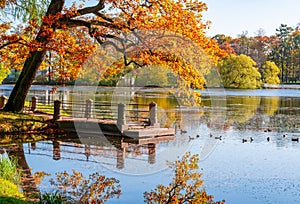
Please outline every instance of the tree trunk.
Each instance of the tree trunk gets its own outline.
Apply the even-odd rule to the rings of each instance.
[[[30,56],[26,60],[23,67],[22,71],[9,97],[8,101],[5,107],[4,106],[4,111],[9,111],[18,112],[22,111],[26,97],[29,91],[31,85],[42,62],[46,53],[46,50],[42,48],[42,50],[38,51],[30,52]],[[51,0],[50,4],[47,11],[46,16],[50,16],[55,15],[60,12],[61,12],[65,2],[65,0]],[[48,37],[43,35],[44,31],[49,28],[43,23],[38,34],[37,35],[35,41],[42,43],[42,47],[48,43]],[[51,28],[55,31],[57,24],[56,26],[55,22]]]

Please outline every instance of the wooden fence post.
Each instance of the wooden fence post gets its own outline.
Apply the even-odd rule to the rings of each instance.
[[[126,105],[122,103],[118,104],[118,113],[117,126],[121,132],[122,132],[127,129],[128,129],[128,125],[126,125],[126,118],[125,111]]]
[[[156,144],[152,143],[150,143],[146,146],[148,146],[148,163],[150,164],[154,164],[156,161]]]
[[[53,141],[53,159],[56,160],[60,160],[61,158],[61,153],[60,142],[58,141]]]
[[[61,115],[61,102],[62,101],[56,100],[54,102],[54,109],[53,120],[55,121],[60,119]]]
[[[88,119],[92,117],[92,110],[93,100],[92,99],[88,99],[87,101],[86,99],[85,115],[85,119],[86,118]]]
[[[156,127],[160,127],[160,124],[158,123],[157,114],[157,104],[154,102],[153,102],[149,104],[149,118],[150,126]]]
[[[38,98],[39,97],[33,96],[31,102],[31,106],[30,110],[33,112],[37,110],[37,106]]]

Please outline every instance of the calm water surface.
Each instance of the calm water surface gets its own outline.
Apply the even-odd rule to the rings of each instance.
[[[170,180],[172,172],[166,168],[165,160],[173,160],[187,151],[200,155],[200,166],[207,192],[214,195],[216,200],[225,199],[228,204],[264,204],[268,203],[293,204],[299,203],[300,199],[300,143],[292,141],[292,137],[300,137],[300,90],[208,90],[202,91],[202,102],[201,107],[178,107],[176,97],[164,94],[164,90],[146,89],[124,94],[127,100],[132,100],[147,104],[154,99],[159,105],[159,119],[162,125],[176,128],[176,134],[174,138],[156,141],[127,141],[94,135],[82,136],[78,139],[70,141],[44,141],[33,144],[23,144],[27,164],[32,168],[32,172],[44,171],[53,175],[57,172],[74,169],[87,175],[94,172],[100,172],[107,176],[116,178],[120,180],[122,192],[120,199],[112,199],[107,203],[143,203],[143,192],[152,190],[159,183],[167,184]],[[65,97],[65,101],[75,98],[85,100],[96,92],[89,93],[89,89],[84,90],[84,94],[79,90],[72,91],[66,88],[64,94],[50,97]],[[97,90],[96,100],[111,99],[112,91],[118,96],[114,100],[125,100],[113,90]],[[39,187],[44,191],[51,189],[47,178]],[[34,95],[38,94],[42,96],[45,89],[36,87],[30,92]],[[0,94],[10,92],[1,86]],[[214,138],[221,136],[221,140]],[[250,137],[254,139],[250,143]],[[200,134],[200,138],[195,137]],[[242,141],[247,138],[247,142]]]

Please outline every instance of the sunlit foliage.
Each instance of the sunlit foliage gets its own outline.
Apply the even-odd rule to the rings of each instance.
[[[46,1],[40,0],[42,6],[41,10],[48,10],[42,18],[24,22],[24,27],[8,33],[10,24],[4,22],[0,27],[4,29],[0,36],[2,40],[0,46],[0,53],[1,61],[10,66],[11,69],[23,69],[6,105],[5,110],[18,111],[22,109],[26,94],[39,68],[44,68],[55,65],[51,72],[59,74],[62,81],[76,79],[82,64],[89,55],[94,51],[96,42],[105,48],[110,47],[122,54],[122,61],[118,60],[104,74],[112,75],[120,73],[123,69],[132,63],[141,67],[148,65],[155,65],[164,66],[180,76],[187,84],[195,88],[203,88],[205,81],[203,75],[208,73],[212,64],[216,64],[219,58],[226,55],[226,52],[220,49],[215,41],[206,37],[205,33],[209,23],[202,21],[202,12],[207,9],[206,4],[200,1],[190,1],[182,0],[178,1],[166,0],[161,1],[103,0],[90,2],[91,6],[86,7],[83,5],[79,6],[74,3],[71,7],[65,8],[65,1],[61,0],[57,1],[51,0],[48,5]],[[31,5],[36,1],[32,0],[27,2],[19,1],[25,10],[29,8],[40,9]],[[48,64],[44,61],[47,52],[53,52],[55,56]],[[172,45],[170,50],[166,49],[168,43]],[[6,3],[2,2],[2,8],[5,8]],[[139,42],[137,47],[133,38]],[[134,37],[128,37],[128,33]],[[168,41],[164,38],[168,35]],[[165,42],[160,44],[157,42]]]
[[[280,82],[279,76],[280,72],[280,70],[276,65],[274,62],[267,61],[263,66],[262,69],[262,81],[263,83],[272,84],[279,84]]]
[[[79,203],[102,203],[113,197],[119,197],[121,192],[120,188],[119,181],[114,178],[108,178],[98,173],[92,173],[87,180],[80,172],[73,170],[72,174],[67,173],[66,171],[57,173],[56,180],[52,179],[51,183],[59,189],[61,194],[67,198],[71,198]]]
[[[250,89],[259,88],[261,85],[261,76],[256,67],[256,63],[249,57],[243,54],[238,56],[234,55],[230,55],[230,57],[229,58],[225,58],[219,65],[220,69],[220,73],[222,81],[225,87],[232,88],[239,88]]]
[[[0,63],[0,84],[1,84],[3,80],[7,77],[10,72],[9,69],[5,68],[3,65],[3,63]]]
[[[190,153],[186,153],[180,160],[176,160],[171,166],[174,170],[174,174],[172,180],[172,182],[167,185],[160,184],[153,190],[144,193],[145,202],[150,204],[155,203],[175,203],[173,204],[188,203],[201,204],[214,203],[212,200],[213,196],[208,195],[203,187],[203,182],[204,182],[201,178],[202,174],[198,172],[198,165],[199,159],[197,155],[191,155]],[[224,201],[220,202],[215,203],[224,203]]]

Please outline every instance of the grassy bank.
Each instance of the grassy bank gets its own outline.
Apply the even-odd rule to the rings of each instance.
[[[53,115],[54,111],[54,109],[53,105],[49,105],[40,103],[37,103],[37,110],[34,112],[39,113],[50,115]],[[65,110],[61,110],[61,116],[70,116],[72,115]],[[30,110],[30,107],[31,105],[29,101],[26,101],[24,105],[26,110]]]
[[[3,112],[1,110],[0,115],[0,134],[6,134],[23,133],[27,133],[31,131],[36,131],[44,129],[47,127],[46,118],[38,116],[31,115],[23,113],[19,113]]]
[[[11,145],[23,143],[33,142],[43,140],[50,137],[55,133],[60,133],[54,124],[49,121],[49,116],[48,118],[41,115],[37,116],[30,114],[22,113],[18,113],[4,112],[0,111],[0,145]]]
[[[26,203],[24,195],[20,192],[18,185],[19,184],[21,180],[21,176],[19,172],[18,170],[17,172],[17,163],[15,160],[11,160],[0,155],[0,203]]]

